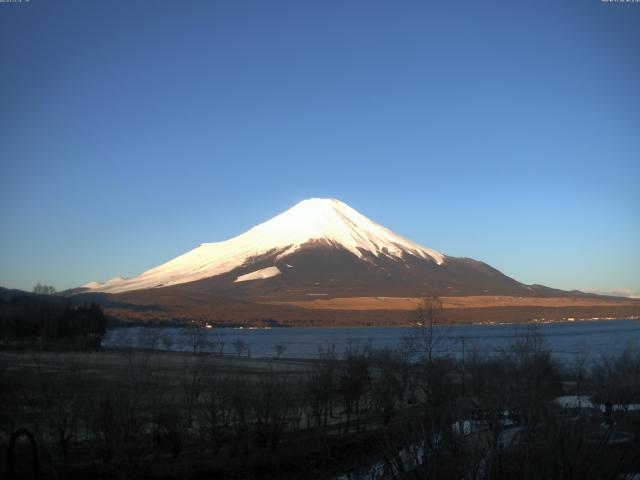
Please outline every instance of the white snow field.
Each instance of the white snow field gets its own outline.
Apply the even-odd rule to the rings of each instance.
[[[282,272],[275,266],[265,268],[246,274],[237,277],[234,283],[244,282],[247,281],[254,280],[271,278],[280,274]]]

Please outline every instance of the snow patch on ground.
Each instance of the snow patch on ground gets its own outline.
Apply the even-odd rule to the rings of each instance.
[[[271,278],[282,273],[276,266],[272,266],[249,273],[244,275],[238,276],[234,282],[235,283],[254,280]]]

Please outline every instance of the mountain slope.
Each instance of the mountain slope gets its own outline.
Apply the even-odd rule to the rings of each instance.
[[[440,253],[422,246],[394,233],[360,214],[349,206],[335,199],[310,199],[301,202],[285,212],[239,236],[223,242],[205,243],[187,253],[131,279],[116,278],[104,283],[92,282],[82,286],[88,290],[112,293],[151,288],[158,288],[195,281],[223,274],[251,263],[256,259],[270,254],[279,260],[315,242],[325,242],[347,251],[362,260],[385,257],[400,259],[406,256],[413,256],[440,265],[445,262],[446,257]]]
[[[113,294],[152,289],[172,289],[184,296],[185,288],[172,288],[188,284],[188,289],[214,293],[222,296],[245,299],[259,297],[286,299],[318,295],[330,297],[361,296],[417,296],[426,294],[449,295],[484,295],[557,296],[567,293],[539,286],[527,286],[503,274],[485,263],[467,258],[450,257],[407,239],[370,220],[339,200],[333,199],[309,199],[299,203],[285,212],[227,241],[203,244],[180,256],[130,279],[116,278],[103,283],[90,282],[74,292],[99,292]]]
[[[620,316],[628,317],[640,314],[640,302],[558,290],[538,285],[525,285],[482,262],[468,258],[451,257],[420,245],[394,233],[360,214],[340,201],[331,199],[310,199],[230,240],[203,244],[187,253],[130,279],[116,278],[103,283],[92,282],[67,294],[78,294],[76,301],[97,301],[115,318],[139,321],[204,321],[227,324],[348,325],[377,325],[406,324],[411,321],[411,311],[422,295],[438,295],[443,297],[448,319],[452,321],[513,321],[549,318]]]

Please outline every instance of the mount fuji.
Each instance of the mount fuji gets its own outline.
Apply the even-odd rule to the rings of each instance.
[[[117,278],[104,282],[91,282],[69,292],[80,297],[99,301],[115,316],[137,320],[188,319],[229,322],[262,319],[285,319],[290,324],[326,323],[338,317],[350,323],[379,316],[389,323],[394,312],[415,308],[415,299],[425,295],[437,295],[448,299],[459,313],[467,307],[493,307],[550,306],[582,305],[597,297],[576,291],[568,292],[537,285],[526,285],[511,278],[485,263],[473,259],[449,256],[414,242],[374,222],[339,200],[314,198],[300,202],[288,210],[238,236],[222,242],[204,243],[184,254],[131,278]]]
[[[502,293],[529,293],[531,289],[503,275],[486,264],[469,259],[450,257],[407,239],[374,222],[339,200],[314,198],[300,202],[285,212],[229,240],[215,243],[205,243],[182,255],[132,278],[126,279],[119,277],[103,283],[91,282],[80,287],[93,292],[116,293],[145,289],[156,289],[217,278],[231,287],[246,282],[257,282],[264,288],[276,278],[278,289],[289,282],[299,288],[308,280],[307,288],[314,292],[323,288],[353,290],[352,282],[357,281],[359,290],[389,288],[395,291],[402,287],[418,293]]]

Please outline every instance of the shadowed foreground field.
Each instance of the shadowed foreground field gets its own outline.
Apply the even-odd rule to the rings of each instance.
[[[541,478],[609,478],[640,470],[640,454],[637,446],[640,430],[640,355],[631,350],[616,358],[604,358],[591,367],[579,355],[571,365],[556,365],[542,338],[533,330],[489,358],[470,351],[460,361],[432,355],[444,337],[426,328],[417,330],[396,350],[374,350],[366,345],[353,344],[342,359],[336,357],[330,345],[321,351],[319,360],[252,359],[204,354],[134,350],[79,352],[0,352],[0,455],[8,460],[10,436],[20,429],[30,432],[37,441],[40,478],[166,479],[211,478],[355,479],[369,478],[373,470],[384,472],[384,478],[467,478],[478,479]],[[16,478],[30,478],[34,455],[22,436],[11,457]],[[7,478],[9,461],[5,462],[0,475]],[[564,395],[577,400],[561,403],[556,399]]]

